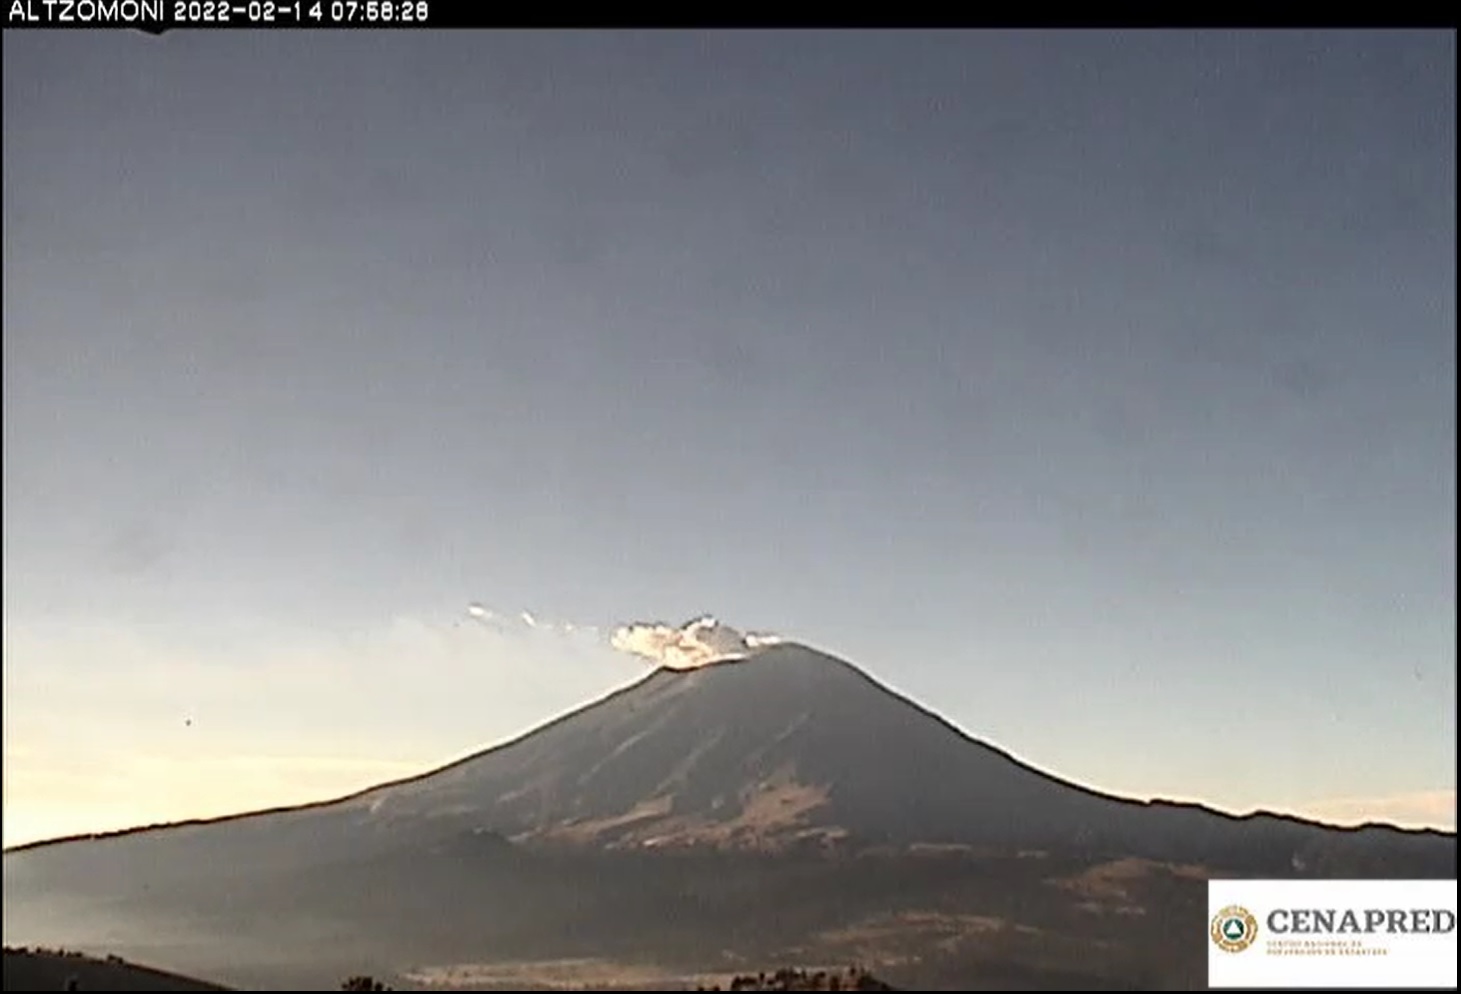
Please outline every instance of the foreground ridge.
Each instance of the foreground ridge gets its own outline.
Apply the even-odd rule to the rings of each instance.
[[[228,991],[228,987],[130,962],[115,954],[100,958],[72,950],[5,946],[3,952],[4,990],[30,990],[205,992]]]

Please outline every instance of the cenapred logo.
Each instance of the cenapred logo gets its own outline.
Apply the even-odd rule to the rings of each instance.
[[[1219,910],[1213,917],[1210,924],[1210,936],[1214,944],[1220,949],[1229,953],[1239,953],[1249,948],[1257,939],[1259,926],[1256,917],[1247,909],[1240,905],[1228,905]]]
[[[1210,942],[1207,948],[1208,989],[1373,989],[1457,989],[1457,893],[1455,880],[1299,880],[1209,879],[1206,921]]]

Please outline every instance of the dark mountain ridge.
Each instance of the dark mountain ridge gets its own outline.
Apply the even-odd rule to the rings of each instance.
[[[52,991],[66,990],[95,991],[195,992],[225,991],[227,988],[192,978],[179,976],[124,961],[116,957],[99,959],[53,950],[14,949],[7,947],[3,950],[3,989],[18,991]]]

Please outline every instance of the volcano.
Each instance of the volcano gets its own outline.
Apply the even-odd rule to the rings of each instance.
[[[1053,851],[1207,861],[1231,850],[1278,847],[1287,865],[1312,842],[1333,843],[1333,828],[1273,814],[1235,818],[1195,805],[1137,802],[1102,794],[1030,767],[881,685],[853,665],[804,645],[781,642],[741,658],[686,670],[660,668],[642,681],[518,739],[417,778],[378,787],[338,803],[338,811],[370,818],[378,835],[406,835],[434,822],[494,832],[520,843],[626,848],[697,847],[769,852],[878,846]],[[1344,834],[1349,838],[1387,838],[1398,852],[1428,836],[1373,826]]]
[[[1172,912],[1208,874],[1269,876],[1316,875],[1455,878],[1455,835],[1376,826],[1345,830],[1267,813],[1239,818],[1194,805],[1132,801],[1095,792],[1043,772],[969,736],[843,661],[797,643],[775,643],[738,660],[664,670],[521,737],[438,770],[317,805],[28,846],[5,853],[5,941],[123,953],[237,983],[304,983],[302,941],[355,957],[386,956],[385,968],[482,955],[484,949],[580,959],[608,955],[661,962],[673,954],[718,957],[805,954],[849,941],[865,952],[894,935],[901,954],[924,940],[946,953],[964,948],[981,929],[1026,928],[1078,965],[1090,957],[1068,953],[1089,929],[1077,913],[1083,907]],[[197,952],[214,942],[232,974]],[[986,974],[1016,988],[1020,980],[985,963]],[[937,984],[933,974],[898,977],[894,981]],[[902,907],[897,923],[868,924]],[[1054,954],[1025,954],[1026,967]]]
[[[702,847],[763,852],[881,845],[1090,846],[1134,810],[1132,806],[1053,779],[966,735],[877,683],[848,663],[796,644],[779,644],[742,659],[682,670],[662,669],[627,689],[518,740],[417,779],[372,789],[345,803],[403,829],[446,813],[523,843],[626,848]]]

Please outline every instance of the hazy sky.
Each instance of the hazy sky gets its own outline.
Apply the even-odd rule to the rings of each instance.
[[[1456,666],[1456,59],[1454,33],[746,33],[305,33],[5,34],[3,41],[5,841],[317,798],[438,763],[511,735],[645,672],[589,634],[548,628],[717,614],[736,626],[781,632],[840,653],[979,736],[1068,777],[1127,793],[1454,826]],[[465,616],[472,602],[545,620],[490,629]]]

